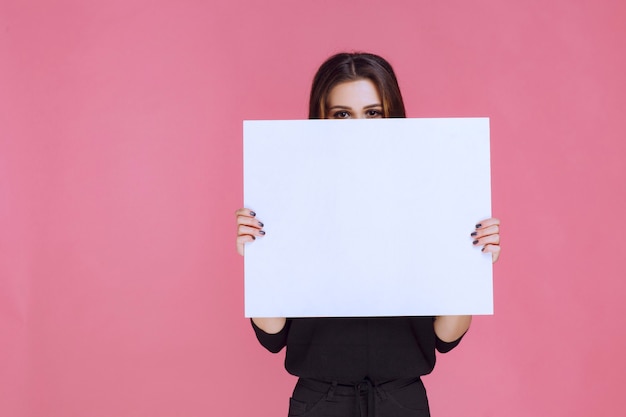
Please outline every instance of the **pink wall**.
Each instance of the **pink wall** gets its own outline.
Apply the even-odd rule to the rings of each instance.
[[[621,415],[625,406],[626,328],[625,276],[626,148],[624,125],[626,110],[626,6],[620,1],[377,1],[118,1],[103,2],[2,0],[0,8],[0,416],[119,417],[285,415],[293,379],[282,370],[282,354],[273,357],[257,344],[242,309],[242,261],[234,251],[233,211],[242,204],[241,120],[265,118],[305,118],[309,82],[318,64],[330,54],[342,50],[367,50],[387,56],[398,72],[410,116],[490,116],[492,123],[494,213],[503,219],[504,254],[495,269],[496,315],[478,318],[460,348],[441,358],[434,374],[426,378],[434,416],[560,416]]]

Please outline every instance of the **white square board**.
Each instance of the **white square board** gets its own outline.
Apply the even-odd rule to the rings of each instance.
[[[304,317],[405,316],[463,314],[493,314],[491,257],[472,245],[470,235],[477,221],[491,216],[489,122],[487,118],[244,121],[244,206],[254,210],[265,225],[266,236],[245,246],[245,317]]]

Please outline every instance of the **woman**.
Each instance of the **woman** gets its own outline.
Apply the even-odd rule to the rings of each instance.
[[[420,377],[431,372],[435,364],[435,350],[444,353],[456,347],[469,327],[472,316],[441,316],[435,317],[310,318],[298,319],[276,318],[252,318],[252,325],[261,344],[273,353],[287,346],[285,365],[288,372],[300,377],[290,401],[289,416],[304,416],[308,417],[337,416],[421,417],[430,415],[426,393]],[[405,117],[403,101],[392,67],[381,57],[365,53],[342,53],[333,56],[323,63],[313,80],[309,106],[309,119],[325,118],[330,119]],[[482,247],[482,251],[491,255],[494,263],[498,258],[500,251],[499,220],[491,218],[479,222],[471,235],[474,245]],[[236,212],[238,229],[237,236],[237,250],[243,256],[245,244],[265,235],[263,224],[250,209],[242,208]]]

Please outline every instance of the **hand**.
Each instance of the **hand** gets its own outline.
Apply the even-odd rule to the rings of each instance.
[[[479,222],[476,226],[476,230],[470,235],[473,239],[473,244],[476,246],[483,246],[482,250],[483,252],[492,254],[492,262],[495,263],[498,259],[500,255],[500,220],[495,218],[490,218]]]
[[[242,257],[244,254],[244,247],[245,243],[253,242],[256,238],[265,235],[265,231],[262,230],[263,226],[263,223],[256,219],[256,213],[246,208],[238,209],[235,214],[237,219],[237,234],[236,243],[237,251]]]

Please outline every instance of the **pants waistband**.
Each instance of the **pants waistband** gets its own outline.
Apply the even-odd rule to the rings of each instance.
[[[417,382],[422,382],[420,377],[400,379],[377,383],[367,379],[357,382],[346,382],[330,381],[307,378],[300,378],[297,383],[304,387],[320,393],[327,393],[331,388],[336,395],[349,396],[353,396],[359,393],[366,393],[373,388],[383,392],[392,392],[403,388]]]

